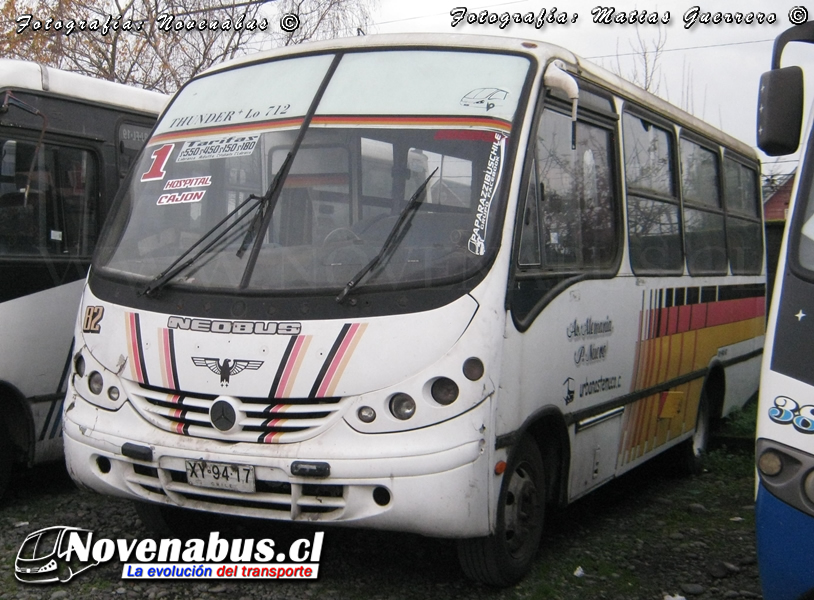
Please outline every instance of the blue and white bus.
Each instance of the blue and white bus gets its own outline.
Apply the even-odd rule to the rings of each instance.
[[[756,518],[759,566],[764,600],[806,600],[814,598],[814,445],[814,313],[814,159],[814,140],[810,121],[803,140],[797,177],[792,194],[768,323],[760,389],[756,442],[757,486]],[[791,28],[777,37],[771,70],[762,76],[758,115],[758,146],[771,157],[796,153],[800,143],[803,109],[803,71],[797,66],[780,68],[782,53],[788,42],[814,43],[814,21]]]

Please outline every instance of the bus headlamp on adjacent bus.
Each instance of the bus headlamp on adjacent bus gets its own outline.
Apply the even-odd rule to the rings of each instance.
[[[558,47],[518,40],[446,36],[378,36],[320,43],[237,60],[193,79],[179,92],[158,125],[106,228],[84,292],[82,311],[99,316],[97,331],[76,330],[79,350],[64,413],[67,462],[73,477],[85,487],[135,500],[145,521],[161,524],[177,508],[274,519],[342,524],[458,539],[461,564],[469,577],[495,585],[511,585],[530,570],[542,532],[546,504],[568,503],[662,451],[674,449],[679,465],[697,470],[711,419],[725,414],[754,392],[762,337],[765,284],[756,156],[749,147]]]

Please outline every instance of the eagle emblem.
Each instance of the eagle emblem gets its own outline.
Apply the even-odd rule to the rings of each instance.
[[[245,370],[258,370],[264,363],[264,361],[252,360],[237,360],[223,359],[221,362],[218,358],[202,357],[192,357],[193,363],[199,367],[205,367],[214,373],[219,375],[221,386],[228,386],[231,377]]]

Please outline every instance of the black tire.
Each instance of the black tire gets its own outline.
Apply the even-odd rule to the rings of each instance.
[[[212,517],[209,513],[205,513],[168,505],[146,502],[134,501],[134,507],[138,516],[145,528],[160,537],[176,537],[184,539],[192,537],[199,537],[208,532]]]
[[[702,473],[705,455],[707,451],[711,428],[711,422],[709,404],[706,393],[702,391],[699,403],[694,435],[678,446],[678,461],[679,473],[683,475],[698,475]]]
[[[481,538],[460,540],[458,544],[459,561],[467,578],[490,585],[504,587],[517,583],[529,572],[538,548],[543,529],[545,505],[544,466],[538,447],[530,437],[524,436],[512,452],[503,480],[499,497],[496,529],[493,535]]]

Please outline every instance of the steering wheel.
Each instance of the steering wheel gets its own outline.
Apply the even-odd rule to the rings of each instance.
[[[323,241],[323,246],[327,245],[331,243],[346,241],[361,241],[361,238],[354,231],[347,227],[339,227],[329,232],[325,237]]]

